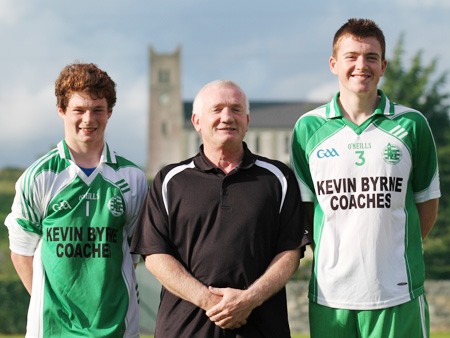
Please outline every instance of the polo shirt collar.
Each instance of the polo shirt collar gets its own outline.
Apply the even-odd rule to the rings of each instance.
[[[378,89],[378,95],[381,99],[377,107],[371,116],[378,115],[390,116],[394,114],[394,106],[387,97],[381,89]],[[326,111],[326,115],[327,119],[342,118],[343,115],[339,106],[338,100],[340,93],[338,91],[331,101],[327,104]]]
[[[201,170],[206,171],[217,170],[218,168],[211,162],[208,159],[205,155],[203,145],[201,145],[200,148],[199,153],[194,159],[194,163],[197,168]],[[243,142],[244,154],[243,158],[241,162],[237,168],[240,169],[247,169],[251,167],[256,161],[256,157],[248,148],[245,142]]]
[[[104,142],[104,146],[102,152],[102,153],[99,164],[106,163],[117,163],[115,154],[106,142]],[[64,139],[58,143],[57,147],[59,154],[61,158],[69,160],[75,163],[72,155],[69,148],[66,143]]]

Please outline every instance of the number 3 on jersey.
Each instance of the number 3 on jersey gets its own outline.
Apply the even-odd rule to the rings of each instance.
[[[364,151],[355,151],[355,153],[359,155],[359,162],[355,162],[356,165],[360,166],[364,165],[365,161],[364,155]]]

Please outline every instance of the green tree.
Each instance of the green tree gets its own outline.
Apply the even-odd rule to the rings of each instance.
[[[438,151],[440,178],[440,185],[442,196],[440,199],[439,206],[438,218],[434,227],[424,242],[424,249],[427,278],[434,279],[450,279],[450,199],[446,193],[450,190],[450,136],[448,133],[444,138],[445,145],[438,146]]]
[[[412,59],[411,66],[409,69],[405,69],[403,61],[404,51],[404,34],[402,34],[399,39],[395,48],[392,58],[388,60],[388,65],[383,78],[382,89],[390,99],[398,103],[421,111],[427,118],[434,135],[437,144],[443,144],[445,137],[450,125],[449,114],[450,109],[449,100],[450,94],[442,92],[442,88],[445,84],[447,79],[448,71],[445,71],[437,77],[432,76],[436,73],[438,61],[435,57],[428,65],[423,65],[423,51],[419,50]]]
[[[448,70],[439,75],[435,75],[437,67],[437,59],[433,59],[428,65],[423,65],[423,52],[419,51],[413,56],[410,69],[406,69],[403,62],[404,48],[404,37],[402,33],[394,50],[393,56],[388,62],[388,66],[385,73],[382,88],[388,97],[393,101],[421,111],[427,118],[434,135],[436,141],[439,161],[440,181],[442,196],[440,200],[438,219],[433,229],[424,241],[424,256],[426,267],[427,279],[450,279],[450,198],[444,193],[450,189],[450,139],[449,100],[450,94],[441,91],[447,80]]]

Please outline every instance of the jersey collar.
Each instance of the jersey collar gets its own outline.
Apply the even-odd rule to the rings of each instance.
[[[114,151],[111,150],[109,146],[105,141],[104,144],[104,148],[103,146],[102,154],[100,160],[100,164],[103,163],[116,163],[116,157]],[[71,160],[73,163],[73,157],[71,153],[69,148],[66,143],[64,139],[58,143],[57,147],[60,157],[64,159]]]
[[[205,171],[211,171],[220,170],[213,164],[208,160],[204,153],[203,146],[201,144],[199,153],[194,159],[195,166],[199,169]],[[255,163],[256,159],[255,155],[249,150],[245,142],[243,142],[244,154],[243,158],[241,162],[238,167],[238,169],[247,169],[251,167]]]
[[[380,115],[389,116],[394,114],[394,106],[387,97],[381,89],[378,89],[378,95],[381,99],[377,107],[373,113],[372,116],[376,115]],[[338,103],[338,99],[340,94],[338,91],[331,101],[327,104],[326,111],[326,115],[327,119],[342,118],[343,116]]]

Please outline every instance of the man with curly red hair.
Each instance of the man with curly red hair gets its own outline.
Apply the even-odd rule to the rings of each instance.
[[[116,85],[107,73],[93,64],[76,63],[64,67],[55,84],[58,113],[64,123],[64,138],[55,148],[39,159],[25,171],[16,184],[16,194],[11,212],[5,221],[9,234],[12,261],[25,287],[31,296],[26,337],[139,337],[139,314],[137,286],[132,257],[129,250],[128,241],[134,230],[136,218],[148,189],[146,176],[135,164],[113,152],[104,139],[106,127],[116,101]]]

